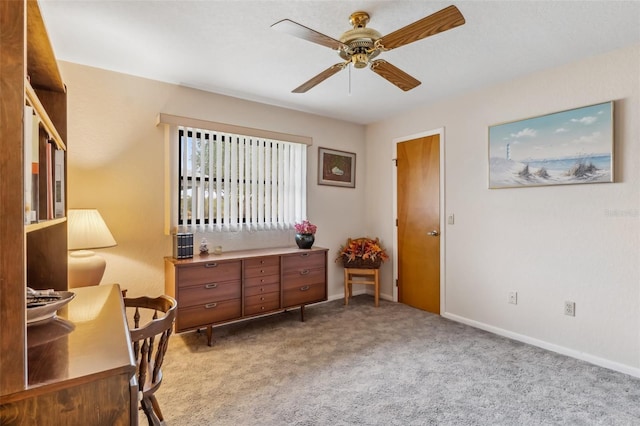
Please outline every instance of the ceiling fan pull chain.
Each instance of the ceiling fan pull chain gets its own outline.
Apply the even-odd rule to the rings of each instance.
[[[351,96],[351,76],[351,68],[352,70],[351,64],[348,64],[348,95]]]

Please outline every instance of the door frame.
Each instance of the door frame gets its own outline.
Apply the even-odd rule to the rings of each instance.
[[[398,209],[397,200],[397,167],[395,164],[398,143],[438,134],[439,138],[440,157],[439,162],[439,206],[440,250],[440,316],[446,311],[445,301],[446,299],[445,288],[445,261],[446,227],[445,188],[445,127],[434,129],[415,134],[394,138],[392,145],[392,165],[393,169],[392,176],[392,196],[393,218],[392,222],[393,232],[392,260],[393,272],[393,301],[398,303],[398,288],[396,284],[398,279],[398,229],[395,222],[397,218]]]

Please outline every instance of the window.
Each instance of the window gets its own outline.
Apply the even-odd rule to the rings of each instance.
[[[171,191],[177,202],[173,210],[177,218],[177,225],[182,229],[225,230],[231,231],[273,229],[288,229],[293,227],[294,223],[306,218],[306,144],[257,136],[253,136],[180,125],[168,126],[177,146],[175,153],[177,167],[173,169],[177,179],[171,179],[174,186]]]

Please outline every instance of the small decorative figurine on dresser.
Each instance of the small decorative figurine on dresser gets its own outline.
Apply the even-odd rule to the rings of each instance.
[[[199,249],[200,251],[200,255],[207,255],[209,252],[208,243],[205,237],[201,241]]]

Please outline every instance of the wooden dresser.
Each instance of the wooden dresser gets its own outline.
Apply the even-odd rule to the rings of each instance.
[[[136,371],[120,288],[114,284],[72,289],[76,296],[68,305],[59,310],[57,318],[32,324],[27,329],[28,363],[28,385],[25,390],[0,396],[0,425],[94,425],[98,426],[137,425],[137,387],[134,376]]]
[[[206,328],[209,346],[212,341],[212,327],[219,324],[269,313],[280,312],[291,308],[300,307],[302,320],[304,321],[304,305],[327,300],[327,255],[328,249],[317,247],[307,250],[302,250],[294,247],[234,251],[217,255],[211,254],[204,256],[197,255],[190,259],[165,258],[165,293],[175,298],[179,302],[175,326],[177,333],[195,329]]]

